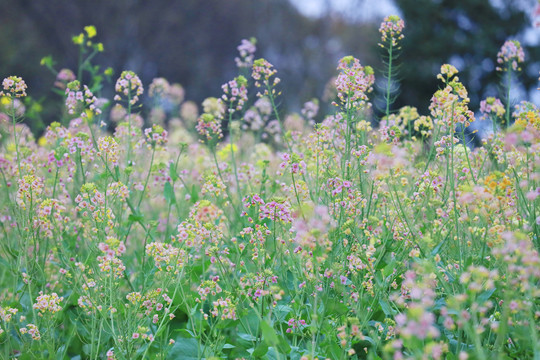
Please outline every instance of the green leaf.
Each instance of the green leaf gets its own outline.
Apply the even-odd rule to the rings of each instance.
[[[183,338],[194,338],[195,336],[193,332],[191,330],[187,329],[177,329],[173,331],[179,334],[177,335]]]
[[[261,357],[265,355],[268,351],[268,346],[265,342],[261,342],[254,350],[252,354],[253,357]]]
[[[173,182],[177,180],[179,178],[177,173],[175,169],[175,165],[174,167],[172,163],[171,163],[169,167],[169,175]]]
[[[265,341],[266,341],[268,345],[275,345],[279,343],[279,341],[276,333],[274,329],[265,321],[261,321],[260,325],[262,332],[263,337]]]
[[[379,305],[380,305],[382,310],[387,317],[389,317],[393,316],[396,312],[390,305],[386,300],[380,299],[379,301]]]
[[[492,288],[494,289],[487,290],[481,293],[477,298],[479,303],[483,303],[487,301],[493,294],[497,289],[496,288]]]
[[[176,204],[176,198],[174,192],[174,190],[170,182],[166,182],[164,186],[164,195],[165,199],[167,202],[167,204],[172,205]]]
[[[194,204],[195,203],[198,201],[199,197],[198,193],[197,188],[194,184],[191,191],[191,200]]]
[[[143,215],[141,214],[133,214],[133,213],[128,216],[128,220],[131,222],[138,222],[143,220]]]
[[[266,321],[262,321],[260,325],[263,337],[265,343],[269,346],[275,347],[279,352],[287,354],[291,351],[291,349],[287,341],[283,336],[279,336],[276,332],[274,328],[269,325]]]
[[[291,307],[284,305],[277,305],[275,309],[274,310],[274,315],[275,315],[278,322],[282,322],[285,321],[286,318],[289,313],[293,310]]]
[[[199,345],[196,339],[192,338],[177,338],[175,343],[168,353],[168,358],[172,359],[195,360],[199,360]]]

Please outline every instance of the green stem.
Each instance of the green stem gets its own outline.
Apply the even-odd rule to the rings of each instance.
[[[389,56],[388,65],[387,81],[386,96],[386,118],[388,118],[390,111],[390,100],[391,86],[392,64],[392,60],[393,44],[391,40],[388,50],[388,58]]]

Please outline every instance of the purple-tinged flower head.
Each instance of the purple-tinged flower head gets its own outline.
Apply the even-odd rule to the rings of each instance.
[[[118,94],[113,98],[117,101],[121,101],[123,96],[133,105],[139,100],[139,96],[143,95],[144,89],[142,83],[139,77],[132,71],[123,71],[117,81],[115,86],[115,90]]]
[[[85,84],[82,91],[81,88],[80,81],[76,80],[67,84],[66,91],[65,90],[66,97],[65,104],[69,114],[72,115],[74,114],[78,107],[79,103],[83,103],[82,107],[81,112],[79,116],[84,117],[88,117],[87,109],[92,113],[97,115],[101,114],[101,110],[97,105],[97,99]]]
[[[45,313],[49,312],[53,314],[61,310],[60,302],[65,298],[59,297],[55,292],[50,295],[44,294],[41,291],[40,294],[36,299],[35,304],[34,302],[33,308],[40,311],[40,316]]]
[[[312,99],[312,100],[305,103],[304,104],[301,113],[306,119],[310,124],[314,124],[314,117],[318,114],[319,108],[319,101],[316,99]]]
[[[489,97],[481,101],[480,106],[480,112],[482,113],[481,120],[485,120],[491,117],[502,117],[506,111],[500,99],[493,97]]]
[[[27,86],[24,80],[20,77],[15,76],[11,76],[4,79],[2,83],[2,91],[0,91],[0,96],[12,97],[18,97],[16,98],[27,96],[26,92]]]
[[[145,137],[148,144],[150,148],[167,144],[168,140],[168,131],[164,130],[162,126],[155,124],[150,128],[144,130]]]
[[[67,87],[67,83],[71,82],[77,79],[73,71],[69,69],[61,69],[57,76],[55,81],[54,86],[63,90]]]
[[[279,166],[278,175],[282,175],[282,170],[289,168],[291,174],[305,174],[307,166],[303,158],[303,154],[291,153],[293,154],[283,153],[281,156],[282,161]]]
[[[153,98],[159,98],[167,96],[169,92],[171,87],[168,81],[164,78],[160,77],[161,78],[154,78],[151,83],[149,87],[149,96]]]
[[[32,339],[37,341],[41,339],[41,335],[37,326],[33,324],[29,323],[24,327],[20,328],[19,331],[22,334],[29,334],[32,338]]]
[[[255,86],[259,87],[263,86],[265,88],[264,93],[258,93],[257,96],[260,97],[271,94],[275,96],[276,92],[274,88],[280,81],[279,77],[274,77],[273,82],[269,79],[276,74],[277,70],[273,69],[273,65],[266,60],[262,58],[254,61],[253,66],[252,77],[255,81]]]
[[[254,58],[254,54],[256,50],[256,39],[252,37],[248,41],[247,39],[243,39],[237,49],[239,52],[240,57],[236,57],[235,60],[237,67],[242,68],[249,68],[252,66]]]
[[[248,99],[247,94],[247,79],[243,76],[239,76],[225,84],[222,85],[222,89],[224,93],[221,98],[221,102],[228,104],[228,109],[229,113],[233,113],[235,111],[240,111],[245,103]]]
[[[335,85],[338,92],[338,96],[345,109],[361,109],[367,104],[369,108],[368,98],[367,94],[372,91],[372,86],[375,80],[373,69],[369,66],[363,67],[358,60],[352,56],[346,56],[340,60],[337,68],[340,72],[335,82]]]
[[[395,47],[399,43],[397,42],[405,37],[402,33],[405,26],[404,22],[399,16],[395,15],[391,15],[386,17],[385,17],[383,21],[380,26],[379,31],[382,35],[381,40],[383,42],[378,45],[384,48],[387,43]]]
[[[17,314],[18,310],[19,309],[7,307],[1,307],[0,305],[0,320],[1,320],[5,323],[9,323],[12,319],[13,315]]]
[[[293,219],[292,214],[290,203],[281,199],[278,199],[262,204],[259,209],[259,219],[263,219],[267,218],[274,221],[279,221],[283,223],[291,223]]]
[[[497,63],[500,65],[495,69],[498,71],[508,71],[511,69],[515,71],[521,71],[519,64],[524,62],[525,56],[524,51],[519,41],[515,40],[507,40],[503,45],[497,55]]]
[[[198,119],[196,127],[197,132],[204,138],[208,141],[216,140],[222,138],[223,136],[221,124],[221,118],[220,118],[208,113],[204,113]]]

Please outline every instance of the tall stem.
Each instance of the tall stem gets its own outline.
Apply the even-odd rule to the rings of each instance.
[[[511,80],[511,69],[510,65],[508,65],[507,70],[507,77],[506,92],[507,90],[506,97],[507,102],[506,105],[506,122],[507,130],[510,126],[510,100]]]
[[[388,118],[390,110],[390,102],[391,84],[392,64],[393,43],[391,41],[388,51],[388,58],[389,56],[388,63],[387,83],[386,96],[386,111],[385,113],[387,118]]]

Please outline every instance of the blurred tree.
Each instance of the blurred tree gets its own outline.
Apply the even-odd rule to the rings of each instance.
[[[498,87],[501,79],[495,70],[497,53],[505,41],[510,38],[521,40],[524,30],[530,27],[529,15],[516,4],[530,2],[533,8],[535,0],[500,0],[496,2],[488,0],[395,0],[396,5],[401,9],[406,24],[403,55],[399,60],[404,64],[401,85],[406,90],[402,92],[396,105],[401,106],[415,103],[423,113],[427,112],[430,99],[439,84],[435,77],[443,63],[450,62],[460,70],[460,78],[468,88],[473,108],[477,107],[480,100],[487,96],[499,96]],[[526,89],[531,89],[537,84],[538,67],[534,73],[521,72],[520,80]],[[530,62],[540,60],[540,48],[525,46],[527,60],[524,69],[529,65],[535,65]]]
[[[29,85],[29,94],[37,98],[44,97],[45,122],[54,121],[57,110],[48,99],[55,98],[49,93],[55,79],[45,68],[38,66],[42,57],[52,55],[59,68],[76,69],[78,50],[72,43],[71,36],[79,34],[86,25],[95,25],[98,32],[96,41],[104,44],[105,52],[98,55],[93,62],[106,67],[112,67],[117,75],[123,70],[134,70],[146,86],[156,77],[161,76],[185,86],[187,98],[200,103],[205,97],[221,95],[221,85],[237,75],[234,59],[241,39],[253,37],[258,39],[256,57],[265,57],[274,65],[283,81],[280,85],[284,95],[279,99],[282,109],[299,110],[303,102],[322,95],[326,82],[334,75],[338,60],[341,56],[352,54],[360,58],[363,63],[374,60],[369,47],[378,40],[372,24],[350,24],[333,13],[318,19],[305,18],[286,0],[234,0],[230,1],[214,0],[201,1],[195,0],[172,1],[168,0],[114,0],[73,1],[57,0],[40,1],[26,0],[0,0],[0,7],[5,10],[0,23],[0,77],[15,74],[23,77]],[[104,95],[111,97],[113,85],[106,87]]]

